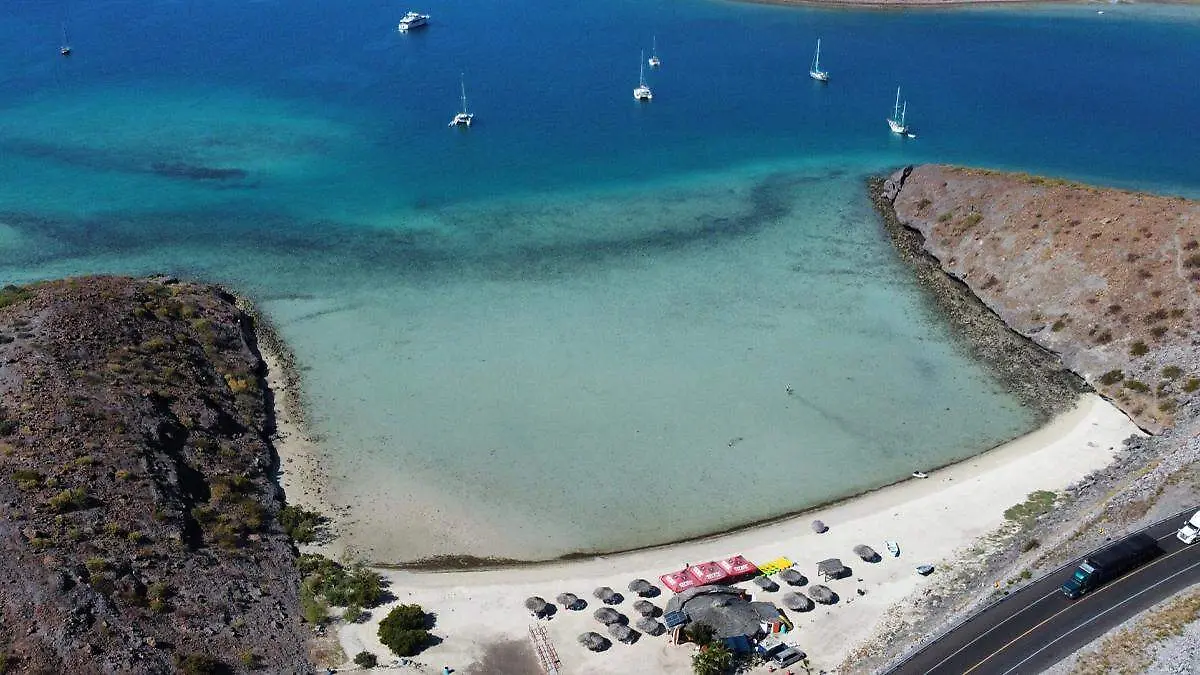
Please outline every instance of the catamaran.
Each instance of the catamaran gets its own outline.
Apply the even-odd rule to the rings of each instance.
[[[652,39],[652,54],[648,61],[648,65],[653,68],[661,67],[661,61],[656,52],[656,35]]]
[[[69,43],[66,26],[64,25],[62,29],[63,36],[62,43],[60,47],[60,54],[65,57],[70,56],[72,52],[72,48]]]
[[[473,120],[473,113],[469,113],[467,107],[467,102],[465,92],[465,78],[460,77],[461,95],[461,112],[457,113],[449,124],[448,127],[463,126],[470,127]]]
[[[828,82],[829,78],[829,75],[827,71],[822,71],[819,64],[820,50],[820,39],[818,39],[813,63],[809,72],[810,77],[821,82]]]
[[[906,123],[906,112],[907,104],[906,100],[901,106],[900,95],[900,87],[897,88],[896,98],[892,115],[887,121],[892,132],[898,135],[914,138],[915,134],[910,133],[909,128]]]
[[[639,85],[633,91],[633,97],[639,101],[650,101],[652,98],[652,91],[647,85],[644,76],[644,70],[645,62],[644,52],[642,50],[639,61]]]

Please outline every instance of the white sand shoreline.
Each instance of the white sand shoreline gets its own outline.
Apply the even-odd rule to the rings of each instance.
[[[932,473],[928,479],[907,481],[786,520],[695,541],[582,560],[487,570],[437,573],[382,570],[399,602],[415,602],[438,615],[435,633],[444,640],[419,657],[436,673],[444,663],[461,671],[480,658],[490,644],[526,639],[530,618],[521,603],[530,594],[551,600],[560,592],[572,592],[590,599],[591,589],[606,584],[622,592],[629,581],[640,576],[658,583],[658,575],[691,563],[741,554],[758,563],[786,554],[809,579],[815,578],[815,562],[826,557],[840,557],[854,569],[852,577],[829,584],[844,598],[839,604],[792,616],[799,630],[790,639],[809,653],[814,666],[831,670],[859,643],[867,639],[890,606],[937,578],[923,579],[912,571],[917,563],[948,563],[973,542],[1004,524],[1003,511],[1036,490],[1059,490],[1109,463],[1124,437],[1140,432],[1124,414],[1096,395],[1082,396],[1076,407],[1039,429],[991,451]],[[600,627],[591,615],[595,602],[584,612],[559,611],[546,625],[562,659],[562,673],[690,672],[688,647],[667,647],[665,639],[645,636],[632,646],[618,645],[601,654],[589,653],[575,643],[576,634]],[[377,623],[389,609],[381,606],[367,623],[340,627],[339,638],[347,655],[368,649],[388,661],[389,654],[376,638]],[[902,557],[875,564],[858,563],[850,548],[862,542],[884,552],[883,539],[899,541]],[[817,517],[831,526],[830,532],[816,536],[808,526]],[[775,593],[755,593],[761,599],[776,600],[785,589]],[[617,608],[631,614],[629,598]],[[857,587],[868,592],[856,597]]]

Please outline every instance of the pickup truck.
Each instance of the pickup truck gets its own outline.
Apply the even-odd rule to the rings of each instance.
[[[1177,533],[1177,538],[1182,542],[1189,545],[1195,542],[1200,535],[1200,510],[1189,519],[1189,520]]]
[[[1113,579],[1145,563],[1161,552],[1156,541],[1146,533],[1137,533],[1115,542],[1107,547],[1088,556],[1070,578],[1062,586],[1062,591],[1068,598],[1075,599]]]

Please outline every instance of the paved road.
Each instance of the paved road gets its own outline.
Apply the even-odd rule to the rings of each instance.
[[[1157,541],[1165,553],[1142,567],[1076,600],[1067,599],[1059,589],[1081,561],[1035,582],[988,609],[935,642],[890,672],[896,675],[922,674],[953,675],[1009,675],[1041,672],[1123,621],[1187,587],[1200,582],[1200,542],[1185,547],[1174,535],[1191,514],[1192,510],[1146,530]]]

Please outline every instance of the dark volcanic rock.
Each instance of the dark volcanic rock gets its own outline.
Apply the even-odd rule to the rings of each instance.
[[[234,305],[233,298],[214,287],[106,277],[74,279],[0,290],[0,333],[15,338],[0,344],[0,642],[0,650],[20,672],[173,672],[181,658],[210,657],[240,671],[248,661],[266,664],[272,672],[309,672],[307,637],[299,621],[296,552],[275,520],[283,498],[272,476],[278,461],[268,436],[272,422],[250,320]]]

